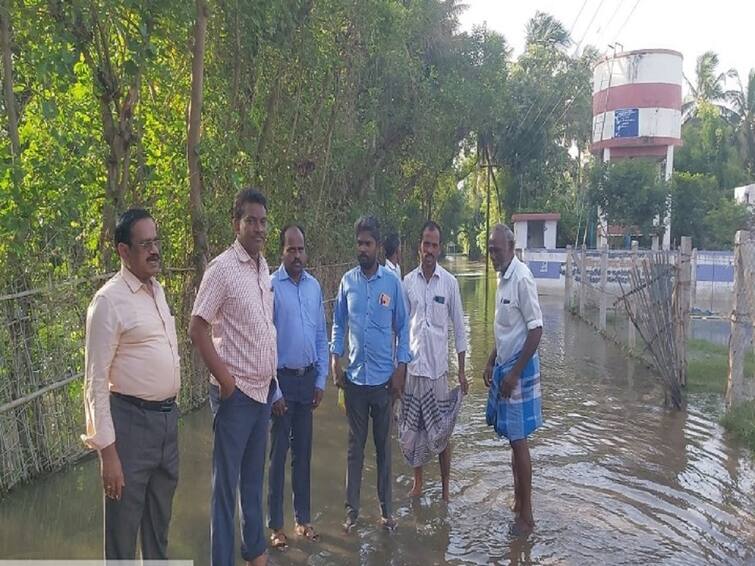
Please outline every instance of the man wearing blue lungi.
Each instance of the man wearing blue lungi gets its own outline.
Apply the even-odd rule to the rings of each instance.
[[[532,469],[527,437],[542,424],[541,396],[539,362],[537,350],[542,334],[542,315],[538,300],[535,279],[528,267],[515,256],[515,241],[513,232],[504,224],[494,226],[488,245],[490,258],[499,276],[496,298],[494,330],[495,345],[489,358],[483,377],[489,391],[486,420],[500,436],[508,439],[512,449],[512,464],[515,498],[514,510],[515,518],[510,527],[510,533],[515,536],[528,535],[534,527],[531,499]]]

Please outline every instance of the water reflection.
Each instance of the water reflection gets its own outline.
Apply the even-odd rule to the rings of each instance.
[[[274,564],[351,564],[384,565],[483,564],[752,564],[755,560],[755,471],[750,453],[727,437],[717,422],[722,410],[720,398],[712,395],[692,396],[687,413],[674,413],[661,408],[662,392],[645,368],[633,362],[583,324],[563,312],[560,297],[543,298],[545,333],[541,349],[545,424],[532,441],[534,500],[537,530],[527,541],[511,540],[506,533],[513,499],[509,449],[489,432],[482,413],[486,394],[480,375],[492,343],[492,299],[486,314],[482,265],[455,260],[449,267],[459,275],[470,341],[468,377],[474,378],[454,435],[450,505],[441,504],[438,465],[426,467],[426,496],[412,502],[403,498],[411,484],[411,475],[394,446],[395,497],[399,529],[391,535],[380,530],[373,455],[366,454],[362,520],[353,536],[341,534],[347,426],[332,389],[317,413],[313,468],[313,518],[323,536],[317,545],[294,541],[287,552],[273,554]],[[0,556],[19,558],[95,558],[101,555],[101,502],[97,489],[97,464],[93,459],[17,491],[0,502]],[[174,558],[194,558],[199,566],[209,562],[209,482],[211,443],[209,411],[200,410],[181,421],[181,480],[175,501],[170,550]],[[292,525],[291,502],[286,500],[286,521]],[[492,280],[487,295],[493,296],[496,284]]]

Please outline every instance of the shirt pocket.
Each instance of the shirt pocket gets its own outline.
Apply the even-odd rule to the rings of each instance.
[[[222,311],[225,316],[234,317],[234,318],[240,315],[243,316],[251,314],[249,302],[247,298],[240,293],[232,293],[227,296],[222,306]]]
[[[370,320],[373,325],[383,329],[389,329],[392,325],[393,313],[393,309],[391,305],[383,305],[378,302],[375,306],[374,304],[371,315]]]
[[[518,301],[513,299],[503,298],[498,307],[497,317],[500,323],[505,326],[514,326],[521,317]]]
[[[306,296],[302,301],[302,319],[305,325],[311,328],[316,328],[319,322],[320,314],[321,302],[319,297],[311,296]]]
[[[447,303],[448,299],[444,297],[438,297],[445,302],[441,303],[434,297],[430,299],[430,304],[428,309],[431,325],[438,327],[445,327],[448,323],[448,310]]]

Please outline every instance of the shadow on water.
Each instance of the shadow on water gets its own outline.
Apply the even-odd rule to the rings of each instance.
[[[468,376],[474,378],[455,432],[450,505],[441,504],[438,465],[428,466],[425,496],[412,502],[403,497],[411,485],[411,475],[394,444],[394,498],[399,528],[394,534],[379,529],[373,449],[368,441],[362,496],[363,515],[356,532],[348,536],[341,533],[347,428],[332,387],[317,414],[313,467],[313,518],[323,537],[317,545],[294,540],[285,553],[273,552],[271,564],[389,564],[394,565],[469,564],[755,564],[755,470],[750,453],[730,440],[717,423],[723,407],[717,396],[693,396],[686,413],[669,412],[660,406],[661,393],[653,377],[581,323],[563,312],[559,297],[543,297],[545,332],[541,347],[545,425],[532,439],[536,531],[527,541],[511,540],[506,533],[513,496],[508,447],[485,426],[483,409],[487,393],[480,376],[492,342],[494,280],[489,286],[490,302],[485,306],[484,266],[457,259],[448,264],[459,277],[469,335]],[[96,460],[90,459],[66,471],[17,490],[0,502],[0,558],[96,558],[100,556],[102,515]],[[211,440],[209,412],[205,407],[181,420],[181,482],[175,499],[170,548],[173,558],[193,558],[198,565],[209,563],[209,481]],[[287,500],[287,522],[291,525],[291,508]]]

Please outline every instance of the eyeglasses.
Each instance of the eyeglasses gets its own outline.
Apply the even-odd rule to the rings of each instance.
[[[137,242],[132,244],[141,248],[146,251],[151,250],[153,246],[157,249],[159,249],[161,245],[161,239],[155,239],[153,240],[148,240],[141,242]]]

